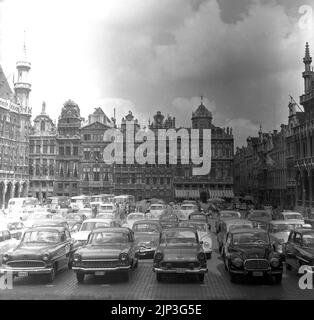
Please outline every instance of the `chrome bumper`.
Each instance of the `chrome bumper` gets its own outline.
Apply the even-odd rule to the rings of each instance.
[[[186,269],[178,271],[178,269],[168,269],[158,268],[154,267],[153,270],[154,272],[159,273],[169,273],[186,274],[184,273],[191,274],[204,274],[208,272],[208,270],[207,268],[193,269]]]
[[[123,271],[127,271],[131,269],[131,266],[122,266],[111,268],[90,268],[78,267],[72,266],[72,270],[77,273],[89,273],[102,272],[106,272]]]
[[[281,274],[283,273],[283,269],[271,270],[272,269],[264,270],[243,270],[229,269],[230,273],[245,275],[248,275],[253,273],[254,272],[262,272],[266,275],[274,275]]]
[[[12,275],[18,275],[18,273],[26,273],[29,275],[46,274],[50,274],[52,271],[52,267],[48,268],[48,267],[27,268],[10,268],[12,267],[5,268],[1,267],[3,268],[0,268],[0,275],[2,275],[10,272],[14,274]]]

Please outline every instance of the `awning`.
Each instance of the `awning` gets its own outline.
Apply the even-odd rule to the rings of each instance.
[[[232,198],[234,197],[234,193],[232,189],[224,189],[220,190],[209,190],[210,199],[211,198]]]
[[[199,190],[181,190],[175,189],[175,197],[178,198],[186,199],[191,198],[196,199],[200,198],[200,195]]]

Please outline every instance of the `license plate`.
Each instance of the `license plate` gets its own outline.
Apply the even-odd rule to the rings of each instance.
[[[101,276],[105,275],[105,272],[103,271],[97,271],[99,272],[95,272],[96,277],[97,276]]]
[[[18,275],[19,277],[28,276],[28,272],[18,272]]]
[[[177,268],[179,269],[176,269],[176,273],[185,273],[185,269],[181,268]]]
[[[253,274],[252,272],[253,276],[255,276],[259,277],[263,276],[263,272],[253,272]]]

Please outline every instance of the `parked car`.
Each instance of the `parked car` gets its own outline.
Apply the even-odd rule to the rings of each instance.
[[[135,241],[138,248],[137,256],[139,259],[144,258],[153,258],[155,251],[157,247],[160,234],[162,230],[161,226],[157,220],[142,220],[136,221],[133,225],[132,230],[134,233]]]
[[[107,222],[113,226],[121,226],[121,220],[119,216],[118,216],[114,213],[110,212],[104,213],[105,212],[101,212],[95,216],[97,217],[95,218],[99,219],[103,219],[102,220]]]
[[[70,228],[72,228],[75,224],[80,223],[84,223],[82,222],[88,218],[82,213],[77,212],[75,213],[69,213],[65,218],[65,222],[66,220]]]
[[[110,272],[120,272],[123,277],[127,281],[129,277],[129,270],[136,268],[138,264],[138,260],[136,256],[137,248],[134,239],[133,231],[127,228],[102,228],[98,229],[94,229],[90,234],[86,245],[77,250],[73,257],[73,264],[72,268],[76,274],[77,280],[80,284],[83,282],[86,274],[101,275]]]
[[[64,227],[68,229],[68,230],[70,229],[68,224],[66,220],[62,219],[43,219],[41,220],[35,220],[31,227],[31,228],[43,226],[58,227]]]
[[[159,221],[162,228],[168,228],[177,227],[179,223],[179,220],[176,214],[172,213],[165,213],[160,216]]]
[[[285,260],[287,270],[295,269],[297,272],[302,265],[308,265],[314,272],[314,230],[306,228],[296,228],[298,229],[291,230],[289,235],[288,240],[283,246],[283,253]]]
[[[191,227],[195,228],[198,234],[198,238],[202,243],[202,247],[206,256],[207,259],[210,259],[212,254],[212,234],[209,228],[207,223],[199,220],[190,220],[186,221],[183,221],[179,223],[179,227]]]
[[[194,212],[189,215],[188,220],[191,220],[200,221],[204,222],[208,224],[208,228],[211,229],[211,225],[209,219],[209,218],[205,213],[199,212]]]
[[[253,228],[253,224],[251,221],[243,219],[235,219],[229,218],[231,219],[226,219],[221,221],[218,227],[217,238],[218,246],[220,254],[221,253],[223,253],[223,249],[225,244],[228,232],[232,230],[238,229],[249,228]]]
[[[279,221],[280,220],[291,221],[295,221],[299,222],[303,224],[305,224],[305,222],[304,218],[302,214],[297,212],[282,212],[277,215]]]
[[[154,219],[158,220],[160,216],[164,213],[165,213],[166,207],[166,205],[162,203],[155,203],[150,205],[149,211],[146,216],[147,216],[148,219]]]
[[[26,227],[32,227],[34,223],[35,223],[40,220],[43,220],[52,219],[53,215],[53,214],[46,211],[41,211],[43,212],[36,212],[29,215],[23,222],[23,223],[25,226]]]
[[[236,229],[228,233],[225,245],[223,251],[223,259],[225,267],[230,276],[231,282],[235,282],[248,276],[257,277],[273,277],[276,283],[281,283],[283,270],[283,260],[280,254],[274,251],[268,232],[264,230],[251,228],[245,229]]]
[[[251,210],[249,213],[247,218],[251,221],[258,222],[262,222],[267,223],[272,220],[272,216],[270,212],[266,210]]]
[[[91,219],[93,214],[92,209],[93,208],[83,208],[79,209],[77,213],[82,214],[86,216],[86,219]]]
[[[178,211],[178,216],[179,220],[183,221],[184,220],[188,220],[188,218],[190,214],[196,211],[198,211],[198,206],[196,204],[190,203],[184,203],[186,204],[182,204]]]
[[[283,244],[287,242],[291,230],[293,230],[297,228],[302,228],[302,223],[299,223],[291,221],[291,222],[287,220],[276,220],[268,222],[267,230],[268,231],[270,235],[271,241],[275,250],[280,253],[283,253]]]
[[[154,255],[153,270],[156,273],[157,281],[162,281],[164,274],[194,274],[198,276],[199,281],[203,282],[205,273],[208,273],[206,256],[202,247],[202,243],[199,239],[197,231],[194,228],[182,227],[174,228],[165,229],[161,232],[158,246]]]
[[[218,212],[216,221],[215,222],[215,226],[216,234],[218,231],[218,227],[220,223],[220,221],[223,221],[225,219],[231,219],[229,218],[237,219],[241,219],[241,215],[238,211],[230,210],[222,210]]]
[[[144,213],[136,212],[128,214],[126,218],[124,224],[123,222],[122,227],[127,227],[131,229],[132,229],[134,223],[137,221],[145,220],[146,217]]]
[[[70,233],[67,228],[61,227],[38,227],[26,230],[21,241],[17,247],[11,251],[3,255],[2,261],[3,263],[0,269],[0,275],[8,271],[12,271],[14,276],[46,275],[48,282],[52,282],[59,270],[69,267],[71,262],[71,256],[73,248],[73,243],[71,239]]]

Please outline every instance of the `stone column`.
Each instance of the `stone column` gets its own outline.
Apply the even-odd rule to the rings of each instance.
[[[302,191],[302,206],[304,209],[305,205],[305,191],[306,193],[305,186],[305,177],[306,173],[302,170],[301,169],[302,174],[301,175]]]
[[[312,206],[312,171],[311,168],[308,172],[309,186],[309,205],[311,209]]]

